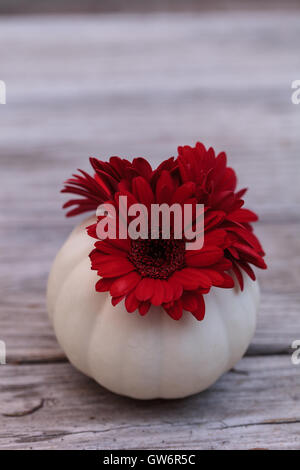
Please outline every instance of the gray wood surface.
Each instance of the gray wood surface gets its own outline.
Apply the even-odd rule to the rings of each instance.
[[[275,356],[270,357],[244,358],[238,367],[224,376],[210,390],[183,400],[166,401],[160,400],[146,402],[136,401],[109,393],[75,370],[68,364],[5,366],[2,374],[5,382],[1,403],[6,402],[1,430],[1,444],[4,448],[45,449],[67,448],[85,449],[151,448],[155,449],[214,448],[276,448],[289,449],[298,447],[300,414],[295,415],[300,397],[299,379],[290,365],[289,356]]]
[[[292,365],[290,355],[291,341],[300,338],[300,190],[300,131],[300,106],[291,104],[291,81],[299,79],[300,61],[299,49],[300,13],[252,12],[186,14],[25,17],[0,18],[0,78],[7,84],[7,104],[0,106],[1,211],[0,216],[0,338],[7,344],[7,366],[0,365],[0,448],[244,448],[300,448],[300,366]],[[48,321],[45,308],[46,281],[52,259],[74,224],[81,219],[65,220],[60,207],[64,199],[59,193],[62,181],[78,167],[88,169],[88,155],[148,156],[154,163],[176,153],[177,144],[192,144],[198,140],[226,152],[230,162],[237,170],[241,186],[250,187],[246,204],[262,216],[256,229],[267,252],[268,271],[259,273],[262,295],[257,331],[245,358],[208,391],[184,400],[142,403],[113,395],[73,369],[58,346]]]

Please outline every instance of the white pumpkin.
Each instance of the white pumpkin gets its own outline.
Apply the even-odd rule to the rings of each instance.
[[[72,364],[81,371],[111,391],[138,399],[171,398],[184,397],[201,391],[209,387],[225,372],[232,368],[245,352],[255,331],[256,315],[259,298],[259,288],[257,283],[244,276],[245,287],[243,293],[236,287],[232,289],[212,288],[209,294],[205,295],[206,313],[203,321],[197,321],[192,314],[185,312],[179,321],[172,320],[161,307],[152,307],[144,318],[137,312],[131,314],[126,311],[123,301],[113,308],[109,293],[99,293],[95,291],[95,284],[99,278],[96,272],[91,270],[89,254],[93,248],[94,240],[86,234],[85,228],[95,220],[91,217],[75,228],[57,255],[50,274],[48,285],[48,310],[58,341]]]

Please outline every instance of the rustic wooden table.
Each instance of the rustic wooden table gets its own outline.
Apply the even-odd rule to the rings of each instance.
[[[299,79],[300,61],[299,47],[300,21],[299,13],[252,12],[187,14],[19,17],[0,18],[0,78],[7,83],[7,104],[0,106],[1,209],[0,266],[1,298],[0,339],[7,343],[7,365],[0,365],[0,447],[6,449],[117,448],[202,449],[300,448],[300,367],[291,363],[290,347],[293,340],[300,339],[300,190],[300,107],[291,103],[291,81]],[[114,395],[79,373],[69,364],[57,343],[48,321],[45,306],[45,287],[51,262],[76,220],[66,220],[60,208],[64,198],[58,194],[63,181],[78,167],[88,168],[87,156],[94,155],[148,156],[155,162],[175,153],[178,144],[192,144],[198,140],[226,151],[240,178],[240,186],[249,185],[248,204],[262,216],[257,229],[268,255],[269,271],[259,273],[262,297],[256,334],[245,358],[206,392],[183,400],[141,402]]]

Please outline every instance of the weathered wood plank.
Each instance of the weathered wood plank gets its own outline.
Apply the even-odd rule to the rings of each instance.
[[[7,105],[0,108],[2,179],[2,189],[5,203],[1,218],[2,223],[14,223],[16,217],[34,222],[37,216],[56,222],[57,218],[58,191],[63,181],[77,166],[87,168],[87,158],[91,153],[105,157],[116,154],[129,156],[146,155],[156,162],[175,153],[178,144],[193,143],[199,139],[221,151],[226,150],[233,166],[237,169],[241,184],[251,187],[247,202],[265,218],[299,219],[300,194],[298,190],[299,161],[299,108],[291,103],[291,81],[297,78],[300,62],[297,44],[300,28],[299,16],[290,14],[229,12],[198,15],[128,15],[63,17],[0,19],[1,78],[7,81]]]
[[[0,218],[0,336],[7,344],[8,366],[0,366],[0,448],[250,448],[300,448],[299,371],[286,354],[293,339],[300,339],[299,322],[300,243],[299,188],[300,160],[299,107],[291,104],[291,81],[298,78],[300,59],[298,48],[300,18],[292,14],[227,12],[196,15],[123,15],[33,18],[0,18],[1,79],[7,82],[7,106],[0,106],[1,213]],[[46,278],[54,255],[76,221],[65,220],[59,207],[64,199],[58,193],[63,180],[78,167],[87,168],[87,156],[93,154],[103,157],[116,154],[127,156],[148,155],[155,164],[175,152],[178,144],[193,143],[199,139],[221,151],[225,149],[240,178],[241,186],[250,186],[247,204],[260,214],[262,220],[257,229],[268,256],[269,270],[259,274],[262,290],[262,300],[256,334],[248,353],[257,357],[245,357],[237,367],[238,371],[227,374],[209,391],[186,400],[143,403],[112,395],[75,371],[65,360],[48,322],[45,309]]]
[[[299,404],[300,394],[300,383],[299,366],[292,366],[289,356],[272,356],[270,357],[244,358],[234,371],[227,373],[208,391],[183,400],[141,402],[114,395],[74,370],[69,364],[6,366],[0,366],[1,381],[0,400],[1,448],[27,449],[96,448],[114,449],[137,448],[170,448],[174,449],[195,448],[237,448],[241,449],[258,448],[300,448],[300,434],[299,430],[300,414]]]
[[[79,0],[53,0],[50,2],[41,2],[38,0],[30,0],[30,2],[23,0],[1,0],[0,9],[0,14],[32,14],[57,13],[100,13],[121,12],[125,13],[140,12],[146,13],[153,12],[170,12],[174,11],[187,12],[196,12],[216,10],[230,10],[234,9],[243,10],[264,10],[268,9],[275,10],[293,10],[297,11],[299,7],[297,0],[285,0],[284,4],[279,0],[255,0],[243,2],[242,3],[238,0],[212,0],[214,1],[203,0],[200,2],[197,0],[171,0],[153,0],[150,2],[142,2],[139,0],[103,0],[100,2],[96,0],[90,0],[83,2]]]
[[[6,341],[9,361],[34,361],[61,360],[63,356],[57,344],[47,317],[45,306],[45,297],[47,277],[54,255],[67,236],[69,220],[64,227],[64,219],[60,219],[62,224],[54,227],[52,225],[37,227],[25,226],[15,233],[10,227],[1,229],[0,249],[2,253],[2,261],[0,267],[0,279],[2,290],[0,301],[1,316],[0,321],[0,338]],[[259,223],[258,232],[268,255],[269,269],[258,273],[261,285],[261,303],[256,334],[248,354],[266,354],[287,352],[293,340],[300,338],[299,313],[300,295],[299,291],[300,277],[300,224],[267,224]]]

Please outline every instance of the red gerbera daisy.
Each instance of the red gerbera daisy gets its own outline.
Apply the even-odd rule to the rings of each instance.
[[[227,240],[228,244],[224,255],[231,260],[233,270],[235,273],[242,290],[243,288],[243,279],[240,268],[244,270],[254,281],[256,279],[255,274],[249,264],[252,264],[262,269],[267,268],[263,258],[265,254],[258,240],[254,234],[251,223],[258,220],[257,214],[247,209],[242,208],[244,201],[242,198],[248,189],[244,188],[236,192],[237,178],[233,169],[227,166],[227,160],[226,155],[223,151],[217,156],[212,148],[206,149],[203,144],[197,143],[195,147],[186,146],[178,148],[178,162],[181,179],[183,181],[194,181],[197,185],[196,197],[198,201],[204,204],[208,210],[218,211],[221,218],[219,227],[225,229],[228,235]]]
[[[179,147],[177,159],[171,158],[165,161],[154,171],[144,158],[135,158],[132,163],[127,160],[113,157],[106,163],[92,157],[91,161],[95,174],[91,176],[80,170],[81,175],[76,175],[67,181],[63,191],[79,195],[82,199],[75,199],[66,203],[64,207],[77,206],[66,215],[70,216],[91,210],[95,211],[100,203],[111,202],[118,213],[121,209],[119,205],[119,196],[127,196],[130,205],[137,203],[145,204],[148,209],[152,204],[193,204],[200,203],[205,205],[204,244],[201,250],[187,250],[184,237],[177,239],[171,234],[170,238],[147,239],[139,238],[135,240],[115,238],[97,241],[90,255],[92,267],[101,278],[95,286],[98,292],[110,291],[113,306],[123,300],[128,313],[137,310],[142,316],[147,313],[151,305],[160,306],[174,319],[180,319],[184,310],[191,312],[199,320],[203,319],[205,311],[204,295],[208,293],[211,287],[230,288],[234,285],[232,269],[243,289],[242,269],[254,280],[255,276],[250,264],[264,269],[266,266],[263,260],[264,253],[259,242],[253,233],[252,224],[258,218],[254,213],[242,207],[244,203],[242,197],[247,190],[236,191],[236,176],[234,171],[227,166],[226,156],[223,152],[216,157],[213,149],[207,149],[199,143],[194,147]],[[87,228],[89,235],[97,238],[96,223]]]
[[[224,258],[224,246],[226,235],[226,230],[216,230],[212,228],[206,232],[204,247],[200,250],[186,250],[184,237],[176,239],[172,236],[173,230],[169,239],[144,239],[140,238],[136,240],[107,239],[95,243],[95,248],[90,255],[92,267],[102,279],[96,285],[96,291],[110,291],[113,306],[124,299],[128,312],[132,312],[138,309],[141,315],[146,314],[151,305],[162,306],[171,317],[178,320],[182,315],[183,310],[189,311],[199,320],[203,319],[205,309],[203,294],[207,294],[212,286],[225,287],[233,287],[233,281],[225,271],[231,267],[231,262]],[[157,179],[153,191],[149,182],[141,176],[133,178],[126,189],[115,194],[115,206],[119,211],[118,202],[120,196],[126,196],[131,204],[140,203],[149,207],[151,204],[176,203],[182,205],[193,200],[192,195],[195,185],[185,184],[179,186],[170,176],[169,172],[163,170]],[[87,229],[90,235],[96,236],[96,223]]]
[[[80,196],[80,199],[73,199],[65,203],[63,207],[65,209],[75,205],[76,207],[67,213],[67,217],[74,216],[89,211],[95,211],[99,205],[114,196],[119,187],[126,189],[131,180],[137,176],[141,176],[149,182],[156,179],[159,174],[165,169],[170,169],[175,166],[173,157],[165,161],[154,172],[146,159],[140,157],[133,160],[132,163],[127,160],[115,156],[110,158],[109,162],[105,162],[93,157],[89,158],[94,171],[93,177],[84,171],[79,169],[80,174],[75,174],[65,182],[65,186],[61,192],[64,193],[71,193]]]

